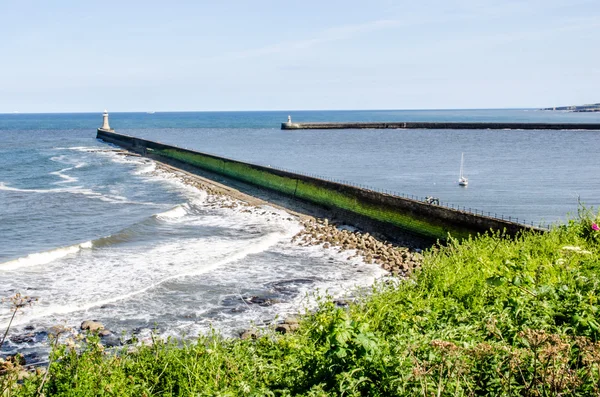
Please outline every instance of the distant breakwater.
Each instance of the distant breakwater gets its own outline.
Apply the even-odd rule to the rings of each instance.
[[[458,129],[463,130],[467,129],[472,130],[492,129],[499,130],[600,130],[600,123],[525,123],[483,122],[338,122],[313,122],[299,123],[285,122],[280,125],[282,130],[324,129]]]
[[[143,155],[165,161],[175,166],[179,163],[233,179],[326,209],[332,218],[364,230],[374,230],[393,239],[407,232],[419,236],[437,240],[446,240],[448,235],[461,239],[491,230],[502,231],[509,236],[513,236],[524,230],[542,230],[532,226],[520,224],[512,221],[430,204],[420,200],[403,197],[263,166],[247,163],[125,135],[98,128],[97,138]]]

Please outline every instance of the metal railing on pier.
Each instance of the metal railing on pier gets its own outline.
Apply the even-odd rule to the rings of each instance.
[[[333,178],[311,173],[301,172],[284,168],[272,167],[268,164],[266,167],[277,170],[300,175],[313,178],[371,191],[421,202],[428,203],[428,197],[424,197],[416,195],[408,194],[388,189],[378,188],[363,184],[341,179]],[[528,221],[523,218],[508,216],[490,211],[484,211],[476,208],[464,206],[442,201],[436,201],[434,205],[458,211],[460,211],[476,215],[519,224],[545,230],[550,230],[553,226],[553,224],[538,222]]]

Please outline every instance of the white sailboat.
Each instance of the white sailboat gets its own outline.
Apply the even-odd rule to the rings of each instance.
[[[458,182],[458,184],[461,186],[465,186],[465,188],[468,184],[468,178],[463,174],[464,160],[464,153],[461,153],[461,157],[460,176]]]

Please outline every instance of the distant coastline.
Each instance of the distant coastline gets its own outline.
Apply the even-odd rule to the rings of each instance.
[[[600,112],[600,102],[595,104],[578,105],[558,107],[544,108],[540,110],[559,111],[582,112]]]

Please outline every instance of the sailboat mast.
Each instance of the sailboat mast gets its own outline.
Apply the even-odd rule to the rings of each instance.
[[[460,177],[462,180],[463,176],[463,169],[464,157],[464,153],[461,153],[461,158],[460,173]]]

